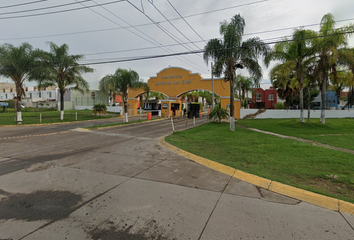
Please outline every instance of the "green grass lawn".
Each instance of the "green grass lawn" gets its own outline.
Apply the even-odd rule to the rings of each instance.
[[[320,124],[319,119],[311,119],[311,121],[301,124],[299,119],[242,119],[237,121],[236,124],[249,127],[267,131],[285,135],[297,137],[314,141],[330,145],[332,146],[354,150],[354,119],[346,118],[348,119],[326,119],[326,125]]]
[[[181,132],[177,132],[167,137],[166,141],[173,145],[192,153],[218,162],[235,168],[253,174],[286,184],[301,188],[354,203],[354,155],[289,139],[284,139],[269,135],[264,134],[241,128],[236,128],[235,132],[229,131],[229,124],[208,123],[202,126]]]
[[[22,112],[22,116],[23,124],[40,124],[40,113],[42,116],[42,123],[51,123],[66,122],[81,121],[97,119],[105,118],[118,117],[120,114],[112,113],[107,113],[106,115],[98,116],[100,115],[94,116],[92,110],[64,110],[64,120],[60,122],[60,111],[44,111],[40,112],[32,111],[26,111]],[[0,125],[16,125],[16,112],[11,111],[7,113],[0,113]],[[76,118],[76,112],[77,114],[77,121]]]

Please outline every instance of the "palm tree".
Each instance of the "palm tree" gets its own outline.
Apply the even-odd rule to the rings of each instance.
[[[229,115],[226,109],[222,108],[221,109],[221,104],[219,103],[217,104],[212,108],[210,113],[209,114],[209,119],[214,119],[218,118],[219,119],[219,123],[221,123],[221,120],[227,118]]]
[[[271,70],[269,74],[272,85],[277,91],[278,96],[282,99],[285,99],[285,105],[286,109],[289,109],[289,104],[293,101],[296,96],[298,96],[298,87],[294,78],[295,73],[291,71],[289,76],[287,67],[283,64],[276,64]]]
[[[253,78],[243,76],[239,74],[236,78],[236,83],[235,90],[236,92],[237,86],[239,86],[240,92],[240,99],[242,99],[242,106],[245,106],[246,100],[247,97],[247,107],[248,105],[248,92],[251,90],[254,83],[252,79]]]
[[[130,70],[119,68],[118,68],[113,75],[106,75],[107,78],[111,78],[112,83],[114,86],[116,92],[122,96],[122,100],[124,105],[124,108],[125,122],[128,122],[127,111],[128,93],[128,89],[136,89],[141,88],[146,89],[147,84],[141,81],[137,72],[133,70],[128,69]]]
[[[59,89],[60,95],[60,120],[63,120],[64,116],[64,96],[66,91],[69,87],[82,93],[89,90],[89,85],[87,81],[82,78],[82,74],[95,71],[92,68],[85,66],[79,64],[78,61],[83,59],[83,55],[69,55],[69,48],[67,44],[64,44],[58,47],[54,42],[49,42],[50,48],[50,53],[42,52],[42,58],[44,67],[41,71],[39,79],[39,86],[43,87],[57,85]]]
[[[286,75],[290,75],[295,70],[297,80],[299,84],[300,112],[300,122],[304,124],[304,116],[303,112],[304,108],[303,97],[303,93],[305,73],[310,66],[310,64],[314,61],[312,48],[310,46],[310,42],[309,38],[316,36],[313,31],[301,29],[295,29],[291,41],[286,41],[275,44],[274,48],[265,58],[265,63],[268,67],[272,60],[280,60],[283,64],[277,66],[278,68],[282,67],[284,69],[280,70]]]
[[[252,38],[242,41],[242,36],[244,32],[245,22],[243,18],[238,14],[233,17],[230,22],[224,21],[221,23],[220,30],[220,34],[224,37],[221,40],[216,38],[209,41],[205,47],[204,58],[207,64],[210,58],[215,61],[214,74],[219,77],[224,73],[224,79],[230,83],[230,128],[233,132],[235,128],[234,117],[234,90],[236,78],[236,70],[246,67],[253,78],[259,80],[262,76],[261,66],[259,65],[257,56],[266,54],[270,48],[262,42],[259,38]]]
[[[152,92],[150,96],[155,98],[155,99],[156,105],[160,99],[165,99],[166,96],[162,93],[156,92]]]
[[[313,44],[316,55],[318,59],[318,63],[314,71],[314,74],[318,80],[320,88],[321,94],[321,118],[320,122],[325,125],[325,113],[326,91],[328,83],[330,71],[334,72],[333,73],[334,81],[337,82],[337,71],[336,69],[338,61],[339,55],[339,49],[346,46],[349,34],[348,32],[353,32],[354,26],[352,25],[339,28],[335,29],[335,23],[334,18],[332,14],[328,13],[329,14],[324,15],[321,21],[320,26],[320,30],[318,34],[318,38],[313,39]]]
[[[338,51],[340,51],[339,58],[339,65],[340,63],[343,67],[347,67],[350,72],[352,73],[352,77],[348,79],[347,80],[345,85],[348,87],[349,87],[348,104],[348,108],[350,108],[353,104],[353,100],[354,94],[353,96],[354,90],[354,48],[343,48]]]
[[[11,79],[15,83],[16,89],[16,96],[15,100],[17,115],[17,124],[22,124],[21,101],[23,96],[25,92],[23,86],[24,81],[30,81],[34,79],[33,70],[38,67],[39,63],[36,59],[35,55],[35,51],[30,44],[26,43],[22,43],[18,48],[10,44],[5,44],[0,47],[0,75]]]
[[[103,93],[101,94],[107,95],[108,93],[109,98],[109,102],[112,103],[115,98],[116,94],[116,90],[114,86],[114,84],[111,77],[109,75],[105,75],[99,82],[99,90]]]

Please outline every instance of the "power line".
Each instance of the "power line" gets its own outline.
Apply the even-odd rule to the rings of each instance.
[[[148,35],[140,30],[133,26],[134,29],[136,30],[148,38],[152,40],[152,41],[147,40],[146,38],[142,37],[134,32],[133,32],[127,28],[125,29],[127,30],[149,42],[159,48],[167,52],[169,51],[160,46],[163,45],[156,40],[152,38]],[[130,23],[121,18],[117,15],[103,6],[100,7],[102,8],[111,14],[116,17],[130,26],[132,26]],[[107,18],[103,16],[95,11],[93,12],[95,12],[103,17],[107,19]],[[182,60],[177,57],[179,60],[185,63],[187,63],[186,62]],[[92,1],[97,4],[98,3],[93,0]],[[157,43],[155,45],[154,41],[155,42]],[[111,21],[112,20],[108,19],[109,20]],[[170,52],[172,51],[170,50],[169,50]],[[192,64],[194,64],[193,61]],[[187,58],[186,60],[188,61]],[[154,42],[152,42],[153,40]],[[197,64],[196,66],[198,66]]]
[[[106,5],[108,5],[120,2],[124,2],[126,0],[119,0],[115,1],[104,3],[98,5],[87,7],[81,7],[69,9],[63,10],[54,11],[50,12],[41,13],[25,15],[17,16],[4,17],[0,18],[0,20],[9,19],[13,19],[22,18],[38,16],[53,14],[68,12],[80,10],[92,7],[96,7]]]
[[[128,27],[122,27],[120,28],[116,28],[104,29],[87,31],[77,32],[67,33],[50,35],[29,37],[19,38],[14,38],[0,39],[1,40],[11,40],[35,38],[51,37],[56,36],[61,36],[78,34],[87,33],[104,31],[108,31],[120,29],[125,28],[130,28]],[[244,6],[248,5],[255,4],[267,1],[270,1],[268,0],[263,0],[265,1],[260,1],[251,3],[233,6],[231,6],[227,8],[218,9],[206,12],[203,12],[191,15],[184,16],[184,18],[187,18],[216,12],[221,11],[227,10]],[[142,27],[152,25],[155,23],[145,23],[147,24],[143,24],[132,26],[133,27]],[[174,19],[170,19],[170,21],[178,20],[181,18],[172,18]],[[166,21],[159,21],[159,23],[168,22]],[[120,0],[123,1],[125,0]],[[101,6],[103,5],[102,3]]]
[[[104,64],[121,62],[136,61],[140,60],[153,59],[166,57],[175,56],[187,55],[206,52],[204,51],[206,50],[194,50],[196,51],[183,52],[164,55],[154,55],[150,56],[134,57],[127,58],[125,59],[108,61],[94,62],[82,64],[80,65],[93,65]],[[326,37],[339,35],[348,34],[354,33],[354,31],[349,31],[347,32],[343,32],[325,35],[316,36],[293,40],[294,39],[287,39],[265,43],[263,44],[265,45],[269,45],[278,43],[289,42],[297,41],[302,40],[308,40],[318,38],[324,38]],[[242,47],[239,47],[235,48],[228,48],[220,49],[220,51],[230,50],[235,49],[241,48]]]
[[[138,8],[128,0],[126,0],[128,3],[140,12],[145,16],[152,22],[161,30],[172,39],[178,43],[180,44],[177,40],[170,35],[166,30],[155,21],[146,14]],[[181,45],[182,46],[186,48],[187,50],[191,50],[186,47],[187,46]],[[195,65],[195,63],[191,63]]]
[[[73,5],[79,4],[79,3],[91,1],[92,0],[84,0],[80,2],[76,2],[64,4],[52,6],[39,8],[23,10],[22,11],[18,11],[10,12],[0,13],[0,15],[16,14],[20,13],[36,11],[45,10],[55,8],[63,7]]]
[[[202,49],[195,44],[186,36],[168,19],[153,3],[149,2],[164,18],[168,21],[168,24],[169,22],[171,26],[172,25],[175,30],[176,30],[183,36],[198,49]]]
[[[170,4],[170,5],[184,21],[196,34],[198,37],[206,43],[207,43],[195,30],[185,19],[172,4],[169,0],[166,1]]]
[[[36,1],[35,1],[24,3],[17,4],[4,6],[0,7],[0,9],[15,7],[20,6],[34,4],[36,3],[48,1],[49,0],[38,0]]]

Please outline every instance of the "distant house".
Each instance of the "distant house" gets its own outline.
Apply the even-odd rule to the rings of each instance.
[[[254,108],[259,109],[263,108],[268,109],[275,109],[275,105],[277,102],[277,91],[273,87],[269,87],[271,88],[265,90],[261,88],[255,88],[253,89],[254,93],[252,95],[252,101],[250,104],[250,108]]]
[[[334,109],[338,108],[338,103],[336,93],[332,91],[328,91],[327,90],[326,95],[325,109]],[[321,107],[321,95],[320,93],[312,102],[312,104],[314,108]]]

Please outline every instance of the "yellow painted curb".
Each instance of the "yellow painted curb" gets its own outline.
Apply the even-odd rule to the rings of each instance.
[[[171,145],[165,141],[165,137],[161,137],[158,141],[159,145],[160,145],[184,157],[208,167],[215,170],[230,176],[233,176],[235,172],[235,169],[213,161],[207,159],[193,154],[183,150]]]
[[[293,198],[306,202],[310,203],[314,205],[338,212],[351,214],[354,215],[354,204],[337,199],[318,194],[305,190],[301,189],[277,182],[251,174],[238,170],[193,154],[173,146],[165,141],[165,135],[158,140],[158,144],[163,147],[184,157],[215,170],[222,173],[252,184],[259,187]]]
[[[264,178],[248,173],[235,169],[235,175],[234,173],[233,177],[239,179],[257,186],[261,187],[265,189],[268,189],[272,181],[268,179]]]
[[[318,194],[312,192],[297,188],[291,186],[276,182],[272,182],[269,188],[269,190],[280,194],[301,200],[312,204],[332,210],[337,211],[339,211],[338,201],[340,200],[333,198]]]
[[[340,200],[339,201],[339,212],[346,213],[353,215],[354,215],[354,204],[350,203]]]

